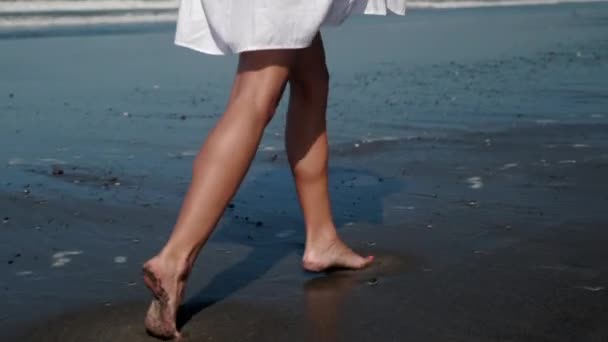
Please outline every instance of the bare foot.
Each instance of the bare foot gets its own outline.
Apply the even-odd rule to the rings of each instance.
[[[333,268],[361,269],[371,264],[374,258],[373,256],[363,257],[353,251],[342,241],[337,236],[335,238],[318,243],[313,243],[307,244],[302,263],[304,269],[313,272],[321,272]]]
[[[144,264],[143,269],[145,283],[152,293],[154,297],[146,315],[145,324],[147,331],[154,336],[165,339],[180,338],[181,336],[176,327],[176,320],[177,310],[181,302],[185,286],[186,272],[181,270],[185,267],[177,267],[157,256]]]

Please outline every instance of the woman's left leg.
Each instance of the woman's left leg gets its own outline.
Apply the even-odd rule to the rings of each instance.
[[[332,267],[342,267],[354,269],[362,268],[372,263],[373,257],[363,257],[355,253],[339,238],[333,221],[328,190],[328,142],[326,126],[326,113],[329,79],[321,36],[318,34],[310,47],[298,51],[290,75],[290,96],[286,132],[286,148],[306,226],[306,247],[302,262],[304,268],[310,271],[322,271]]]

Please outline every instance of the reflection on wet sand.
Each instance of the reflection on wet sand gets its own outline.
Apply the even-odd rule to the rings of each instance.
[[[356,279],[352,275],[342,274],[336,274],[328,276],[313,279],[304,284],[304,290],[306,313],[307,320],[310,326],[308,330],[308,341],[328,342],[337,340],[337,336],[339,320],[344,301],[348,296],[357,283]]]
[[[308,329],[308,335],[306,341],[315,342],[332,342],[340,340],[341,332],[340,326],[344,323],[344,310],[345,304],[357,287],[365,286],[374,287],[381,283],[383,278],[402,273],[412,268],[414,258],[402,258],[391,255],[377,255],[374,264],[365,270],[357,271],[336,271],[323,276],[311,279],[304,284],[303,288],[305,307]]]

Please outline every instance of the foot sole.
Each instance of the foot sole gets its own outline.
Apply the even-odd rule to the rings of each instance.
[[[169,296],[163,287],[159,278],[151,270],[144,266],[143,270],[144,276],[144,282],[152,294],[154,298],[147,313],[145,323],[146,329],[149,334],[155,337],[167,340],[168,339],[179,338],[180,335],[175,328],[169,328],[166,323],[172,318],[170,317],[165,317],[169,309]]]

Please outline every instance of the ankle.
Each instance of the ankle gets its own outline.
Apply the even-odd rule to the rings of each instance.
[[[181,253],[176,253],[171,250],[164,248],[155,258],[160,259],[161,263],[174,270],[178,273],[183,274],[188,273],[189,266],[190,264],[189,259],[187,254]]]
[[[307,227],[306,248],[314,246],[325,245],[332,243],[334,241],[339,240],[338,234],[334,225],[330,224],[321,228],[316,226],[314,229]]]

